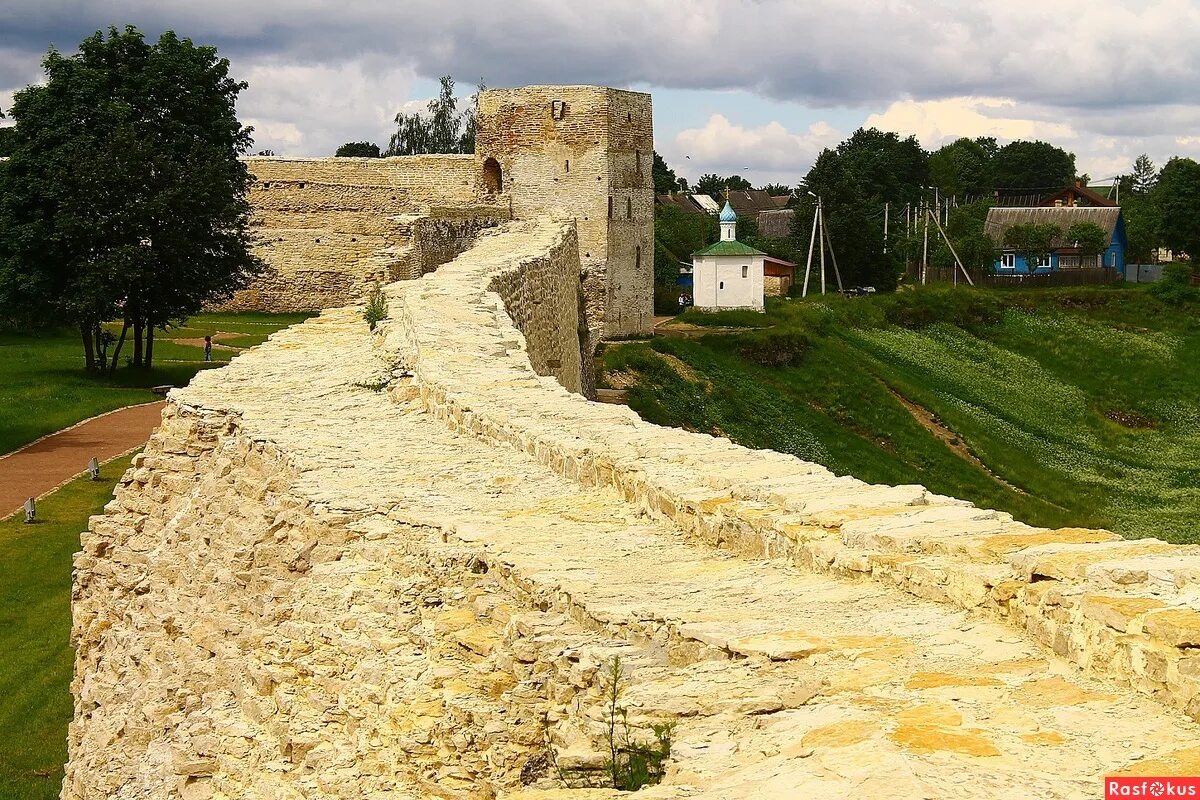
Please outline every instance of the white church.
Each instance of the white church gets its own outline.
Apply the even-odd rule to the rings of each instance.
[[[736,240],[737,215],[727,200],[719,217],[721,240],[703,250],[693,254],[693,304],[696,309],[707,311],[737,309],[764,310],[764,261],[766,254]]]

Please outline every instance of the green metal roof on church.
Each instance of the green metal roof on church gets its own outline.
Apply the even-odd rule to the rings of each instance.
[[[694,256],[725,255],[731,256],[738,255],[766,255],[763,252],[735,240],[727,240],[718,242],[700,251],[692,254]]]

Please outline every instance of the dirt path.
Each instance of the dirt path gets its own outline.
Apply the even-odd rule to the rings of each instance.
[[[127,452],[145,442],[160,420],[164,401],[154,402],[120,409],[90,419],[43,438],[0,458],[0,518],[4,518],[20,508],[27,498],[41,496],[86,470],[89,459],[95,457],[102,462]]]

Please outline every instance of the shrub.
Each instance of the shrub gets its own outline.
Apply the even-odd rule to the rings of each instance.
[[[769,330],[740,336],[736,340],[737,352],[745,359],[766,367],[778,367],[793,366],[799,364],[810,345],[808,338],[802,334],[794,332],[775,332]]]
[[[388,317],[388,307],[387,300],[378,283],[375,283],[367,294],[363,316],[369,327],[373,331],[378,323]]]
[[[1003,311],[1002,304],[990,293],[967,289],[919,288],[910,291],[897,293],[893,296],[885,311],[886,318],[892,323],[911,329],[923,328],[936,323],[945,323],[968,329],[998,322]]]
[[[1164,267],[1161,279],[1150,287],[1150,291],[1163,302],[1173,305],[1180,305],[1190,302],[1200,302],[1200,288],[1191,285],[1193,271],[1191,263],[1175,262]]]

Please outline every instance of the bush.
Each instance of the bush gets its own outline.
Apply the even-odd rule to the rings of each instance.
[[[684,292],[684,287],[656,284],[654,288],[654,314],[658,316],[674,316],[684,311],[679,304],[679,295]]]
[[[386,297],[377,283],[372,286],[366,297],[366,304],[363,313],[364,320],[368,323],[370,330],[374,330],[378,322],[388,318],[388,306]]]
[[[999,322],[1003,309],[1002,304],[990,293],[968,289],[927,288],[917,287],[910,291],[895,293],[886,307],[885,314],[888,321],[906,328],[915,329],[923,328],[936,323],[945,323],[968,329]]]
[[[1200,302],[1200,287],[1195,287],[1191,285],[1193,271],[1191,263],[1174,262],[1164,267],[1161,279],[1150,287],[1150,291],[1163,302],[1173,305],[1180,305],[1190,302]]]
[[[735,342],[738,352],[745,359],[767,367],[778,367],[793,366],[799,364],[810,345],[808,338],[802,334],[794,332],[783,332],[766,331],[738,336]]]

